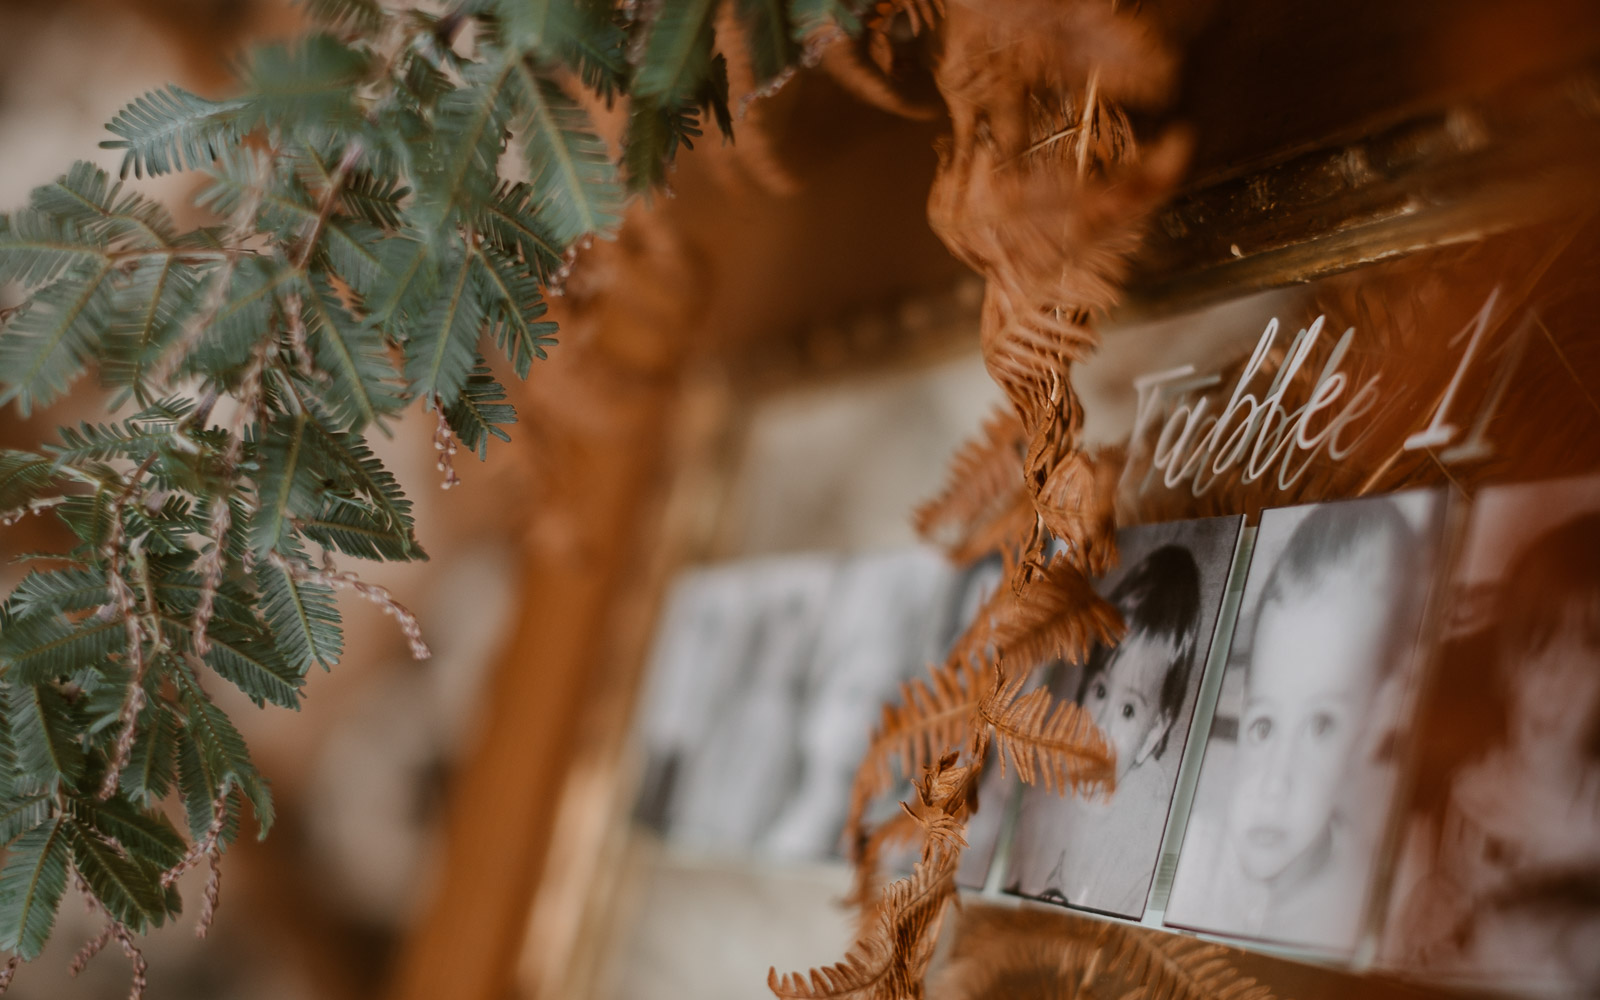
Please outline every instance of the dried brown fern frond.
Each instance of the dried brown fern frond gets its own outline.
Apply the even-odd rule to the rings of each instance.
[[[937,1000],[1065,1000],[1069,998],[1104,1000],[1268,1000],[1271,990],[1239,972],[1232,962],[1235,950],[1148,928],[1117,924],[1058,911],[1002,909],[975,905],[964,910],[949,960],[929,994]]]
[[[1034,500],[1040,518],[1051,533],[1065,543],[1065,555],[1080,572],[1091,577],[1103,576],[1116,563],[1115,514],[1116,493],[1126,455],[1124,448],[1114,447],[1093,452],[1075,451],[1053,465],[1041,469],[1045,479]]]
[[[935,1000],[1100,1000],[1101,994],[1094,991],[1092,982],[1086,984],[1084,972],[1098,956],[1092,943],[1079,937],[1062,935],[1054,926],[1041,931],[1027,928],[1007,929],[1007,933],[983,935],[982,948],[955,956],[941,971],[928,995]],[[966,945],[972,933],[963,926],[957,929]]]
[[[955,544],[946,550],[947,557],[958,565],[970,565],[996,552],[1002,553],[1006,579],[1014,579],[1016,563],[1035,548],[1035,537],[1044,535],[1032,497],[1026,490],[1019,479],[1001,508],[990,519],[980,522]]]
[[[842,962],[803,973],[794,972],[779,976],[775,968],[769,970],[768,986],[775,995],[786,1000],[916,1000],[923,996],[923,977],[937,941],[946,905],[955,892],[953,879],[958,855],[950,852],[918,864],[911,876],[888,885],[876,905],[877,922],[850,950]]]
[[[997,656],[1018,677],[1026,677],[1034,667],[1055,659],[1078,663],[1097,642],[1111,644],[1120,638],[1125,627],[1117,610],[1096,592],[1088,579],[1075,565],[1072,557],[1063,552],[1052,559],[1044,573],[1031,581],[1006,607],[1007,614],[995,621],[990,638]]]
[[[1091,82],[1111,100],[1144,106],[1162,102],[1170,91],[1177,65],[1173,53],[1147,20],[1103,0],[1007,0],[1003,4],[985,0],[953,0],[946,15],[952,22],[970,12],[980,19],[972,44],[946,54],[946,61],[987,63],[1004,60],[1013,78],[1029,80],[1034,88],[1083,88]]]
[[[1140,246],[1150,213],[1172,192],[1187,156],[1187,141],[1173,132],[1135,162],[1121,164],[1104,177],[1079,178],[1053,164],[1009,164],[996,148],[985,147],[970,154],[962,168],[953,163],[936,177],[929,199],[929,224],[960,259],[985,275],[987,281],[979,340],[988,370],[1004,390],[1031,434],[1044,422],[1053,421],[1071,363],[1084,359],[1097,345],[1099,337],[1089,322],[1115,305],[1132,255]]]
[[[1102,990],[1099,995],[1118,997],[1122,1000],[1268,1000],[1275,996],[1268,986],[1240,973],[1229,959],[1231,948],[1181,935],[1154,932],[1107,923],[1098,932],[1095,943],[1105,956],[1104,962],[1107,978],[1114,976],[1120,991]]]
[[[852,891],[846,902],[861,907],[868,922],[876,917],[870,904],[881,892],[885,858],[912,851],[925,862],[937,855],[958,854],[967,847],[965,832],[967,820],[977,808],[976,792],[982,768],[961,761],[960,752],[947,752],[925,770],[924,776],[915,783],[915,793],[909,801],[901,803],[901,811],[871,830],[856,858]],[[966,728],[972,730],[972,717],[969,713]],[[981,748],[974,759],[983,759]]]
[[[1115,753],[1086,710],[1071,701],[1054,698],[1044,686],[1023,694],[1026,674],[1008,678],[1003,673],[1000,681],[978,709],[980,722],[992,728],[1002,774],[1009,760],[1024,783],[1043,783],[1047,789],[1064,794],[1109,794],[1115,783]]]
[[[921,827],[922,851],[924,861],[937,854],[958,853],[968,846],[965,835],[966,821],[938,807],[929,807],[925,802],[921,809],[902,802],[903,813],[913,819]]]
[[[880,895],[887,882],[885,878],[886,860],[909,856],[912,851],[921,854],[923,827],[916,817],[901,810],[852,842],[857,845],[853,859],[852,889],[842,902],[846,906],[858,907],[865,918],[863,926],[869,925],[876,917],[871,905]]]
[[[841,33],[817,49],[817,65],[831,78],[850,94],[863,102],[895,115],[917,121],[929,121],[937,117],[939,110],[936,104],[922,102],[901,92],[887,74],[862,53],[854,41]]]
[[[1085,173],[1089,164],[1116,163],[1137,155],[1137,144],[1131,122],[1122,108],[1098,95],[1091,105],[1086,94],[1068,92],[1050,95],[1050,99],[1034,94],[1029,105],[1029,143],[1022,156],[1054,164],[1056,169],[1070,165],[1080,173]]]
[[[901,775],[911,777],[936,763],[947,752],[964,744],[970,732],[973,713],[994,683],[994,672],[987,664],[953,655],[947,662],[931,669],[928,677],[902,682],[899,703],[885,703],[878,728],[874,733],[853,782],[850,812],[845,826],[852,856],[859,861],[867,843],[862,827],[866,808],[894,786],[896,764]]]
[[[980,435],[962,445],[951,461],[945,485],[938,495],[921,505],[913,514],[914,528],[925,539],[952,549],[973,548],[973,537],[995,522],[1005,520],[1020,500],[1027,502],[1022,489],[1023,459],[1028,437],[1015,411],[997,407],[983,423]]]

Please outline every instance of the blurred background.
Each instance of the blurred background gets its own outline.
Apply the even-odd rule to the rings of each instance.
[[[563,342],[516,392],[515,442],[482,464],[461,462],[462,487],[438,491],[430,422],[406,420],[373,446],[408,489],[431,561],[370,571],[420,617],[435,656],[419,664],[377,611],[347,603],[347,657],[332,674],[312,678],[299,714],[228,702],[280,804],[280,823],[264,844],[247,837],[227,857],[218,919],[204,942],[182,921],[149,940],[150,996],[167,1000],[569,997],[756,997],[767,972],[834,962],[851,938],[847,868],[826,855],[778,861],[755,850],[686,850],[634,816],[650,760],[640,726],[659,614],[683,568],[812,552],[838,557],[914,551],[909,512],[938,489],[950,454],[1001,398],[976,351],[981,282],[952,259],[925,224],[939,109],[916,119],[878,109],[826,75],[810,72],[752,110],[735,147],[708,142],[681,161],[670,197],[634,207],[621,239],[587,253],[555,307]],[[1312,4],[1290,11],[1254,1],[1213,22],[1165,3],[1191,44],[1180,116],[1202,121],[1194,176],[1223,190],[1258,168],[1422,108],[1432,113],[1539,72],[1583,64],[1600,50],[1600,20],[1583,1],[1534,4]],[[120,157],[97,147],[110,116],[136,95],[169,81],[209,96],[226,92],[230,57],[252,41],[294,34],[301,15],[284,0],[15,0],[0,5],[0,204],[14,205],[79,157],[116,169]],[[1312,290],[1270,287],[1353,264],[1349,246],[1249,266],[1308,238],[1394,217],[1393,191],[1342,216],[1315,197],[1258,203],[1228,225],[1257,242],[1168,226],[1135,284],[1144,291],[1112,326],[1104,351],[1075,375],[1093,445],[1124,441],[1135,421],[1134,376],[1190,364],[1209,372],[1250,352],[1266,317],[1310,310]],[[127,964],[110,950],[69,980],[71,956],[100,926],[69,899],[50,950],[21,974],[11,994],[24,998],[111,997],[126,991]],[[1348,977],[1261,957],[1241,960],[1292,996],[1352,996]],[[0,413],[0,444],[27,446],[98,409],[83,393],[27,421]],[[48,527],[31,521],[0,535],[0,557],[49,546]],[[181,213],[194,182],[180,175],[143,185]],[[1471,125],[1450,118],[1457,142],[1472,147]],[[1402,233],[1372,255],[1394,256]],[[2,564],[0,587],[21,575]]]

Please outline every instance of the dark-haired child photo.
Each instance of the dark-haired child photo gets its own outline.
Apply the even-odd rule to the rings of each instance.
[[[1404,710],[1415,686],[1415,647],[1437,552],[1443,493],[1420,492],[1263,511],[1231,650],[1165,917],[1169,925],[1348,954],[1360,936],[1393,799]]]
[[[1600,993],[1600,479],[1558,481],[1486,490],[1478,497],[1452,591],[1452,602],[1428,719],[1418,800],[1412,803],[1385,943],[1387,960],[1398,967],[1474,986],[1574,996]],[[1470,687],[1447,683],[1443,673],[1488,660]],[[1429,789],[1440,791],[1431,802],[1420,798]]]
[[[1058,697],[1073,699],[1091,714],[1115,753],[1116,786],[1107,797],[1064,798],[1034,787],[1024,790],[1006,883],[1009,892],[1120,916],[1139,917],[1145,908],[1208,651],[1225,593],[1227,578],[1242,521],[1232,517],[1130,527],[1118,533],[1121,566],[1098,585],[1102,594],[1117,608],[1128,628],[1124,639],[1113,647],[1097,646],[1083,665],[1056,664],[1050,686]]]

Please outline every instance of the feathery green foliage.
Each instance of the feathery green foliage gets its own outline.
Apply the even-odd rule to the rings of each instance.
[[[58,518],[76,542],[38,563],[0,606],[0,842],[9,846],[0,876],[0,947],[27,961],[42,950],[67,885],[81,886],[121,939],[178,915],[177,876],[224,853],[251,815],[263,837],[274,820],[271,793],[237,728],[209,693],[228,684],[261,706],[299,707],[313,666],[331,669],[345,651],[338,592],[380,603],[401,621],[415,656],[428,655],[409,612],[335,562],[425,560],[406,494],[367,443],[412,406],[434,414],[446,466],[458,442],[481,459],[518,419],[500,378],[525,379],[557,342],[545,298],[582,246],[617,233],[630,195],[659,186],[710,120],[732,140],[726,47],[736,44],[762,87],[789,73],[807,41],[831,25],[851,29],[855,14],[842,0],[736,0],[733,37],[720,37],[711,0],[670,0],[654,6],[599,0],[467,0],[442,14],[360,0],[302,0],[316,26],[300,39],[260,46],[241,61],[236,92],[213,99],[170,85],[136,98],[111,120],[105,148],[122,152],[121,181],[83,161],[0,220],[0,282],[18,290],[22,304],[0,317],[0,402],[28,415],[92,377],[108,394],[108,417],[61,429],[58,440],[32,451],[0,450],[0,526],[33,515]],[[187,230],[126,180],[183,171],[204,175],[196,201],[213,222]],[[626,100],[626,132],[613,149],[591,113]],[[182,804],[182,830],[165,819],[169,799]]]

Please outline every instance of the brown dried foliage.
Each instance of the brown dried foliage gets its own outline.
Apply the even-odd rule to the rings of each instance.
[[[1043,783],[1047,789],[1064,794],[1110,794],[1115,778],[1115,752],[1085,710],[1074,702],[1053,698],[1045,686],[1023,693],[1027,675],[1022,673],[1010,679],[1003,676],[978,709],[979,720],[992,729],[1003,774],[1009,761],[1024,783]]]
[[[940,168],[929,197],[929,223],[954,254],[987,279],[979,343],[988,369],[1011,404],[954,458],[948,487],[915,514],[918,530],[965,562],[1001,551],[1008,576],[931,677],[902,685],[900,704],[887,706],[855,780],[846,840],[858,869],[854,901],[863,906],[865,934],[841,963],[804,974],[768,977],[778,997],[918,998],[934,944],[989,746],[1023,779],[1065,794],[1108,792],[1114,780],[1114,751],[1081,707],[1025,687],[1035,667],[1055,659],[1080,660],[1095,643],[1118,639],[1123,623],[1088,581],[1114,563],[1114,492],[1124,457],[1119,453],[1090,454],[1081,445],[1082,411],[1070,384],[1070,368],[1098,344],[1093,322],[1113,306],[1149,216],[1175,186],[1187,154],[1184,138],[1170,135],[1141,150],[1119,101],[1152,102],[1166,95],[1174,60],[1148,25],[1101,0],[1010,0],[999,4],[952,0],[944,14],[936,81],[950,113],[951,135],[939,144]],[[867,808],[894,785],[896,766],[903,777],[921,771],[914,798],[875,831],[864,828]],[[881,859],[891,847],[921,844],[916,874],[874,893]],[[868,23],[878,39],[900,13],[917,29],[939,12],[926,0],[889,0]],[[1143,965],[1155,983],[1184,960],[1159,950],[1123,958]],[[1064,551],[1045,562],[1052,534]]]
[[[1098,998],[1102,1000],[1196,1000],[1214,998],[1233,1000],[1270,1000],[1272,990],[1235,970],[1228,947],[1175,935],[1052,911],[969,908],[959,926],[958,942],[931,993],[940,1000],[989,1000],[993,998]]]
[[[945,487],[938,495],[920,506],[913,515],[913,525],[922,537],[940,541],[958,562],[968,562],[1000,548],[1001,544],[1031,527],[1034,513],[1022,483],[1027,435],[1015,411],[997,408],[983,424],[981,435],[963,445],[952,459]],[[1018,530],[1015,523],[1020,520],[1023,526]]]
[[[1091,583],[1066,552],[1056,556],[1045,571],[1014,596],[999,588],[996,599],[998,606],[988,638],[1000,659],[1026,674],[1035,667],[1057,659],[1069,662],[1079,662],[1097,642],[1113,643],[1123,634],[1123,624],[1117,610],[1095,592]]]
[[[875,905],[876,921],[838,964],[811,970],[809,974],[790,973],[780,977],[775,968],[769,970],[768,986],[777,997],[803,1000],[826,998],[841,1000],[897,1000],[923,997],[923,978],[938,937],[947,900],[956,892],[953,882],[957,853],[938,854],[918,864],[911,876],[888,885]]]
[[[862,827],[865,812],[872,802],[895,785],[895,764],[903,776],[911,776],[931,766],[952,748],[962,746],[971,731],[972,715],[994,682],[994,674],[985,663],[977,665],[963,657],[955,657],[930,670],[930,677],[902,683],[900,703],[887,703],[854,780],[847,831],[852,857],[861,865],[869,847],[882,848],[900,838],[884,838],[874,845]]]

